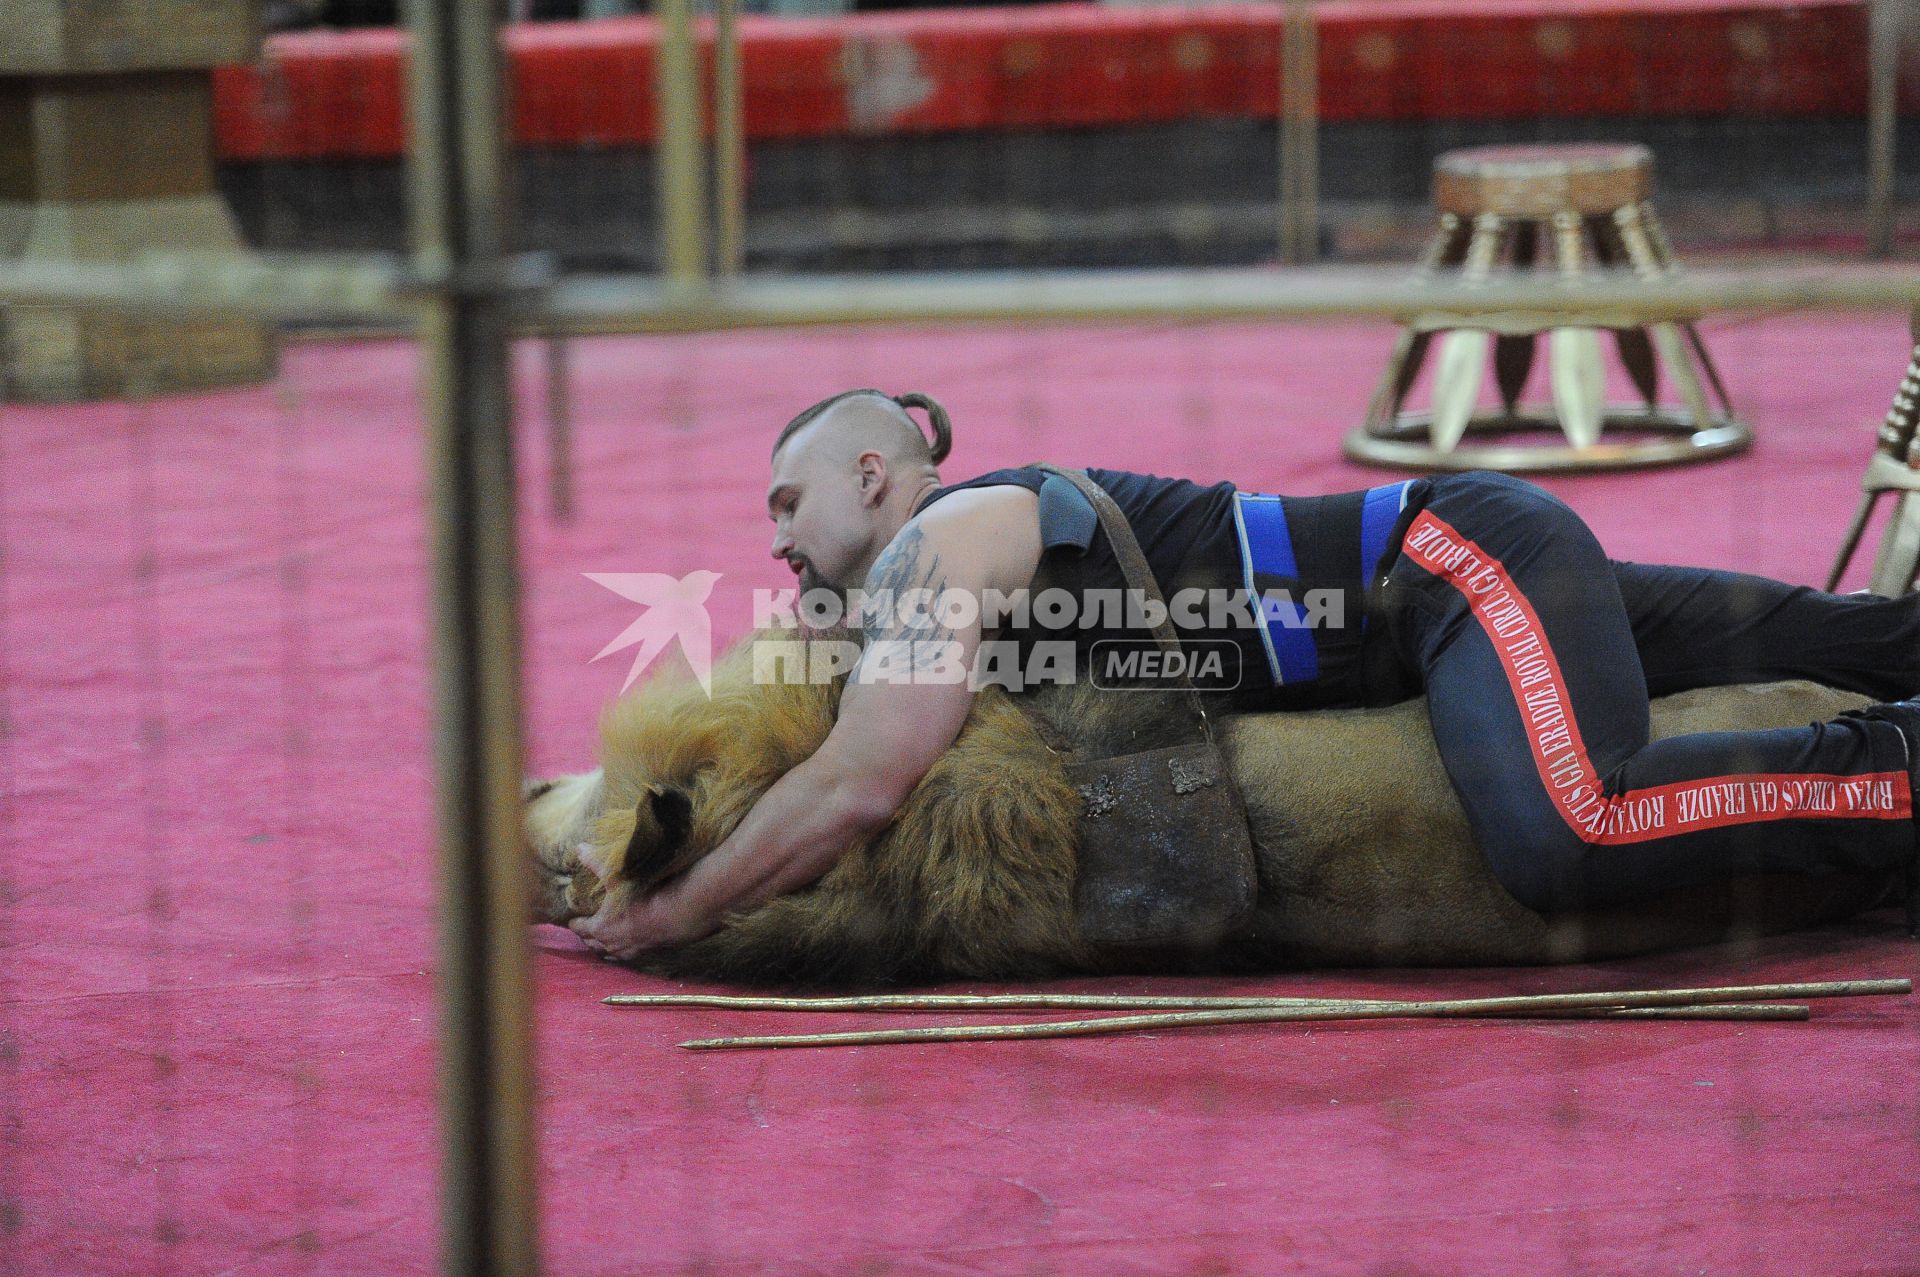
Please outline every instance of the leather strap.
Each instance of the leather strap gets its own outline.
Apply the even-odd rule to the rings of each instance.
[[[1092,505],[1129,588],[1161,605],[1162,619],[1154,628],[1154,636],[1163,651],[1173,654],[1181,653],[1181,643],[1163,595],[1126,516],[1112,497],[1082,470],[1069,469],[1040,461],[1031,467],[1057,476],[1073,484]],[[1204,735],[1211,742],[1210,722],[1191,680],[1183,668],[1179,683],[1199,721]]]
[[[1143,552],[1124,513],[1110,495],[1081,470],[1072,470],[1041,462],[1032,467],[1057,476],[1073,484],[1092,505],[1128,586],[1145,597],[1161,604],[1165,613],[1165,601]],[[1163,649],[1172,652],[1180,651],[1180,641],[1169,614],[1163,614],[1160,624],[1154,627],[1154,634]]]

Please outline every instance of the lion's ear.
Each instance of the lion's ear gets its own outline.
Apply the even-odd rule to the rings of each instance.
[[[692,805],[689,797],[683,790],[650,785],[633,812],[633,831],[626,845],[620,871],[622,879],[641,891],[651,891],[685,865],[681,862],[690,838],[692,823]]]
[[[675,788],[660,788],[650,792],[648,799],[653,819],[660,833],[660,848],[667,851],[677,850],[686,843],[691,831],[692,806],[690,797],[682,790]],[[639,824],[636,819],[636,831]]]

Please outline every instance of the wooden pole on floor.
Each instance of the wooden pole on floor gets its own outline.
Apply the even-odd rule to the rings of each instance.
[[[1399,1018],[1454,1018],[1555,1017],[1576,1013],[1690,1009],[1737,1004],[1743,1007],[1733,1018],[1799,1018],[1774,1006],[1753,1007],[1755,1000],[1910,994],[1911,979],[1889,979],[1599,992],[1420,1001],[1273,1001],[1263,1006],[1217,1006],[1206,1010],[1124,1015],[1091,1020],[870,1030],[800,1035],[749,1036],[691,1040],[678,1045],[691,1050],[840,1046],[1092,1036],[1151,1030],[1304,1021]]]

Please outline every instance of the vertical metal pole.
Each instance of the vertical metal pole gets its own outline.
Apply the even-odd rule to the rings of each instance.
[[[1904,5],[1901,0],[1869,0],[1869,69],[1867,238],[1870,257],[1887,258],[1892,252],[1894,233],[1894,200],[1897,69]]]
[[[696,286],[706,277],[705,212],[702,142],[703,125],[698,54],[693,35],[691,0],[657,0],[656,11],[660,21],[656,94],[658,109],[657,168],[661,274],[669,285]]]
[[[1318,243],[1317,104],[1317,18],[1312,0],[1284,0],[1281,38],[1279,147],[1280,155],[1280,249],[1283,262],[1302,265],[1316,259]]]
[[[412,216],[416,262],[427,285],[421,324],[433,502],[435,739],[440,840],[440,1029],[442,1272],[468,1277],[531,1273],[535,1257],[530,1112],[527,906],[519,842],[520,690],[516,517],[504,295],[497,286],[506,242],[504,113],[497,39],[502,0],[411,0]]]
[[[744,262],[745,220],[745,159],[742,62],[737,17],[739,0],[717,0],[715,36],[715,163],[716,233],[715,270],[722,278],[739,274]]]
[[[572,427],[570,381],[570,337],[557,327],[546,338],[546,411],[549,436],[549,500],[551,517],[557,522],[568,523],[572,521],[574,511],[573,490]]]
[[[1277,100],[1276,140],[1279,186],[1277,197],[1277,238],[1280,261],[1290,264],[1296,264],[1294,228],[1294,216],[1296,168],[1292,155],[1295,142],[1290,121],[1291,96],[1294,87],[1291,63],[1293,57],[1295,0],[1282,0],[1276,61],[1278,79]]]

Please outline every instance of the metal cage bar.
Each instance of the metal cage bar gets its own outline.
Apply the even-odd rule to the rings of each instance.
[[[715,274],[725,277],[739,274],[744,267],[746,234],[745,195],[744,87],[738,21],[739,0],[715,0],[714,110]]]
[[[1279,208],[1281,260],[1290,264],[1307,264],[1317,258],[1319,222],[1318,161],[1318,15],[1315,0],[1283,0],[1280,39],[1280,116],[1278,127],[1280,181]]]
[[[707,277],[707,227],[703,146],[704,118],[699,55],[693,32],[692,0],[658,0],[655,10],[660,23],[656,97],[660,112],[657,155],[660,270],[665,279],[678,286],[696,286]]]
[[[1875,259],[1891,256],[1895,235],[1895,167],[1898,65],[1901,41],[1911,7],[1911,0],[1869,0],[1868,97],[1868,187],[1866,205],[1867,254]]]
[[[1023,319],[1040,321],[1170,317],[1294,319],[1338,315],[1399,319],[1418,314],[1470,315],[1515,312],[1578,316],[1583,323],[1603,323],[1609,313],[1675,319],[1712,311],[1910,308],[1920,301],[1920,266],[1901,264],[1693,271],[1648,283],[1629,270],[1591,273],[1576,290],[1530,273],[1495,277],[1476,287],[1421,278],[1404,266],[1324,267],[1274,271],[1229,268],[870,275],[738,280],[674,290],[642,277],[577,275],[553,283],[528,259],[502,259],[482,268],[462,268],[469,288],[483,268],[501,292],[515,333],[639,331],[801,324]],[[429,297],[452,285],[455,273],[444,264],[367,255],[307,266],[189,255],[155,255],[117,263],[0,263],[0,301],[144,309],[184,314],[233,312],[393,325],[413,321]]]
[[[469,1277],[532,1273],[535,1262],[530,1055],[530,994],[526,891],[520,844],[520,681],[516,514],[507,351],[510,322],[506,276],[505,141],[498,39],[502,0],[413,0],[409,169],[415,258],[420,276],[420,333],[426,365],[433,538],[434,731],[440,847],[440,1032],[442,1272]]]

